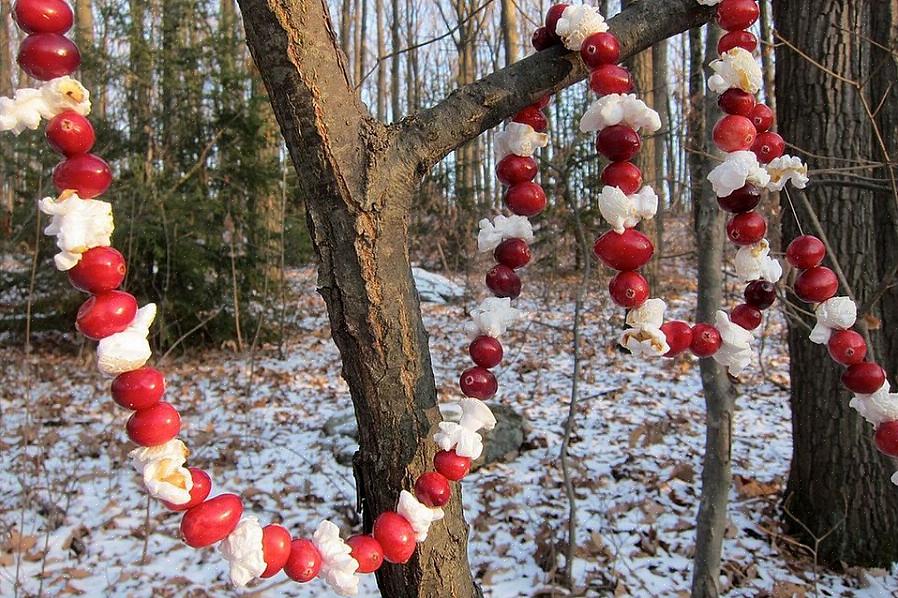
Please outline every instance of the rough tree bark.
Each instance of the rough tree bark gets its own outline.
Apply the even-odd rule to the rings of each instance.
[[[298,175],[301,196],[306,200],[309,227],[319,260],[319,286],[328,308],[333,337],[339,349],[360,429],[359,448],[354,464],[366,529],[380,512],[394,508],[398,493],[429,465],[435,448],[428,438],[439,417],[429,351],[409,264],[407,223],[410,205],[422,176],[448,153],[540,97],[583,79],[587,73],[578,56],[558,48],[545,51],[457,90],[440,103],[389,127],[371,117],[352,89],[343,55],[337,50],[335,33],[324,0],[240,0],[249,47],[261,72]],[[387,565],[378,572],[378,583],[384,596],[470,597],[478,594],[466,561],[466,527],[461,511],[460,494],[457,490],[444,518],[406,567]],[[646,0],[611,21],[627,57],[655,42],[707,21],[713,11],[690,0]]]

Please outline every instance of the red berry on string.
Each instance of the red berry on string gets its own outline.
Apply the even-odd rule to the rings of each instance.
[[[488,271],[485,278],[486,285],[493,293],[496,297],[516,299],[521,293],[522,283],[520,277],[510,268],[502,264],[498,264]]]
[[[742,48],[751,53],[754,53],[758,46],[758,40],[755,35],[747,31],[731,31],[720,38],[717,46],[718,54],[724,54],[736,47]]]
[[[603,171],[601,175],[602,182],[606,185],[620,188],[627,195],[631,195],[637,193],[642,186],[643,181],[642,174],[639,168],[631,162],[623,161],[611,162]]]
[[[111,387],[112,398],[117,404],[128,409],[139,411],[153,406],[160,402],[165,392],[165,385],[163,373],[153,367],[145,367],[120,374],[113,381]]]
[[[598,133],[596,143],[597,150],[611,161],[626,161],[631,159],[640,151],[641,145],[641,139],[638,133],[632,128],[622,125],[614,125],[605,128]]]
[[[813,268],[821,264],[826,254],[826,248],[823,242],[819,238],[809,235],[804,235],[795,238],[789,245],[786,252],[787,261],[795,268],[803,270]]]
[[[851,365],[841,376],[841,381],[843,385],[851,391],[858,394],[871,394],[879,390],[885,382],[886,378],[885,370],[877,364],[868,362]]]
[[[562,16],[564,11],[569,5],[565,3],[561,3],[551,6],[547,12],[545,22],[545,26],[548,32],[553,39],[558,40],[559,37],[556,31],[557,22]]]
[[[126,430],[128,437],[136,444],[147,447],[159,446],[176,437],[180,431],[180,415],[172,405],[166,402],[160,402],[155,405],[146,409],[134,412],[127,421]]]
[[[552,96],[551,94],[546,94],[536,101],[532,106],[540,110],[544,109],[550,105]]]
[[[74,18],[72,9],[65,0],[18,0],[15,4],[13,10],[13,19],[20,29],[27,33],[47,33],[64,34],[72,27]]]
[[[838,279],[833,271],[826,267],[822,266],[818,266],[806,270],[800,273],[796,279],[794,285],[794,289],[795,293],[799,298],[808,303],[821,303],[829,299],[835,295],[838,289]]]
[[[94,247],[83,253],[79,262],[66,273],[72,285],[77,289],[90,293],[97,294],[117,289],[122,283],[126,274],[127,270],[124,258],[121,253],[111,247]]]
[[[29,35],[21,42],[17,58],[18,65],[30,76],[41,81],[46,81],[71,74],[80,67],[81,57],[77,47],[71,40],[62,35],[54,33],[39,33]]]
[[[749,118],[756,103],[755,97],[749,93],[737,88],[732,88],[725,91],[718,99],[718,105],[725,113]]]
[[[749,283],[744,290],[744,298],[748,304],[762,310],[769,308],[776,300],[776,288],[774,284],[765,280],[756,280]]]
[[[725,211],[732,213],[744,213],[753,210],[759,203],[761,199],[761,193],[760,189],[751,184],[748,184],[738,189],[728,196],[722,197],[718,197],[718,205]]]
[[[162,501],[166,508],[172,511],[178,512],[188,510],[202,503],[207,498],[211,491],[212,485],[211,477],[201,469],[191,467],[187,469],[190,472],[193,486],[189,492],[190,500],[182,504],[177,504],[166,501]]]
[[[514,270],[526,266],[530,261],[532,257],[530,248],[525,240],[517,238],[511,238],[503,241],[498,245],[494,251],[494,257],[496,261],[505,266]]]
[[[625,229],[624,233],[618,233],[613,230],[606,232],[595,242],[593,250],[595,255],[607,266],[618,271],[630,271],[639,269],[651,259],[654,251],[654,247],[650,239],[643,233],[635,229]]]
[[[292,539],[288,530],[280,525],[274,524],[269,524],[263,528],[262,547],[263,545],[263,559],[266,564],[266,570],[259,576],[262,578],[269,578],[275,575],[284,568],[289,558],[291,551]]]
[[[449,480],[454,481],[458,481],[464,478],[470,471],[472,460],[468,457],[463,457],[456,454],[455,450],[449,451],[440,451],[436,453],[433,460],[434,468],[441,474]]]
[[[415,483],[414,489],[416,498],[423,504],[431,508],[442,507],[448,503],[451,497],[451,492],[448,480],[445,476],[437,472],[426,472],[419,477]]]
[[[397,513],[388,511],[381,514],[376,520],[372,530],[372,534],[382,547],[385,560],[395,564],[404,564],[409,560],[414,552],[416,542],[414,530],[408,521]]]
[[[491,368],[495,367],[501,362],[503,355],[503,348],[501,344],[497,339],[485,335],[481,335],[474,339],[469,346],[469,354],[476,365],[482,368]]]
[[[710,357],[718,351],[722,343],[722,339],[718,330],[710,324],[698,323],[692,328],[692,341],[690,347],[691,351],[698,357]]]
[[[757,104],[752,111],[751,120],[758,134],[765,132],[771,128],[775,120],[775,116],[772,110],[764,104]]]
[[[137,300],[131,295],[121,291],[111,291],[92,296],[80,306],[76,319],[76,328],[85,336],[93,340],[99,340],[122,331],[130,325],[137,312]]]
[[[751,150],[762,164],[767,164],[773,160],[783,155],[785,148],[785,142],[781,136],[774,132],[767,131],[758,134],[753,145],[752,144]]]
[[[756,131],[752,121],[743,116],[733,115],[726,115],[717,122],[713,130],[713,139],[716,146],[722,151],[727,153],[736,151],[749,150],[754,142],[756,135]]]
[[[300,583],[305,583],[311,581],[319,574],[321,566],[321,555],[315,546],[310,540],[304,539],[296,539],[291,542],[289,555],[283,569],[289,578]]]
[[[673,320],[675,321],[665,322],[660,329],[665,334],[666,340],[670,349],[665,355],[665,357],[675,357],[690,348],[692,341],[692,327],[686,322]]]
[[[61,113],[50,120],[46,128],[46,137],[50,146],[59,153],[68,157],[88,153],[93,147],[96,139],[93,127],[88,119],[74,111],[69,110]]]
[[[839,330],[832,333],[828,341],[827,345],[830,356],[833,360],[842,365],[849,366],[863,362],[867,352],[867,345],[862,335],[852,330]]]
[[[627,94],[632,92],[634,87],[632,75],[628,69],[614,64],[604,64],[599,66],[591,71],[589,81],[590,89],[597,94],[602,96],[613,94]]]
[[[367,535],[356,535],[347,539],[346,543],[351,549],[351,555],[359,564],[357,573],[365,574],[374,572],[378,570],[384,561],[384,555],[383,550],[380,544],[373,536]]]
[[[513,154],[509,154],[500,160],[496,168],[497,177],[502,184],[510,186],[531,181],[535,178],[538,172],[538,166],[535,160],[531,157],[524,157]]]
[[[540,185],[532,182],[524,182],[514,185],[508,188],[505,193],[504,200],[506,205],[514,214],[522,216],[531,217],[537,215],[545,209],[547,200],[544,190]]]
[[[111,184],[112,178],[111,170],[106,162],[93,154],[84,154],[71,157],[58,164],[53,170],[53,182],[59,192],[70,189],[76,191],[82,199],[94,198],[105,193]]]
[[[539,109],[532,106],[528,106],[516,113],[512,120],[515,122],[525,124],[531,126],[536,132],[544,132],[548,127],[548,122],[544,114]]]
[[[730,315],[730,321],[747,330],[754,330],[759,327],[762,322],[762,311],[755,306],[748,304],[741,304],[734,307]]]
[[[558,43],[558,40],[552,37],[549,33],[546,27],[539,27],[532,33],[531,42],[536,51],[541,51],[549,48]]]
[[[633,309],[642,305],[649,298],[649,285],[645,278],[637,272],[630,271],[618,273],[609,283],[609,292],[614,302],[620,306],[629,309]]]
[[[188,545],[194,548],[206,547],[216,543],[227,537],[236,527],[243,513],[243,506],[240,497],[234,494],[223,494],[206,501],[192,508],[185,513],[180,524],[180,532],[182,540]]]
[[[586,37],[581,45],[580,52],[582,59],[587,66],[594,69],[604,64],[617,64],[620,60],[621,51],[619,41],[616,36],[608,32],[594,33]]]
[[[459,381],[459,385],[461,390],[465,396],[482,400],[488,399],[494,396],[498,389],[498,383],[496,377],[487,369],[480,366],[469,368],[461,373]]]
[[[882,453],[891,457],[898,457],[898,421],[881,422],[876,429],[874,438],[877,449]]]
[[[728,31],[732,31],[748,29],[759,18],[760,10],[756,0],[723,0],[717,7],[716,19],[720,27]]]
[[[763,239],[767,231],[767,223],[763,216],[754,211],[734,215],[726,224],[726,231],[730,240],[737,245],[744,246],[749,246],[759,242]]]

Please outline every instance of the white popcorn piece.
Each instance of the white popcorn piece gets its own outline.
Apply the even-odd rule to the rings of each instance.
[[[714,191],[718,197],[726,197],[747,184],[751,184],[765,188],[770,181],[770,176],[765,168],[760,165],[756,155],[750,151],[738,151],[727,154],[725,160],[713,169],[707,178],[711,183]]]
[[[834,330],[846,330],[854,326],[857,318],[857,304],[848,297],[840,296],[830,298],[816,307],[815,312],[817,322],[810,334],[809,339],[815,344],[826,344]]]
[[[595,7],[587,5],[571,5],[566,8],[557,22],[555,31],[567,49],[573,51],[579,51],[584,40],[594,33],[606,32],[610,29],[604,18]]]
[[[155,318],[157,309],[155,303],[149,303],[138,310],[133,321],[125,330],[102,339],[98,342],[97,353],[97,359],[98,369],[106,375],[116,375],[137,369],[143,366],[152,355],[148,340],[149,329]]]
[[[661,298],[648,299],[641,307],[632,310],[627,314],[626,322],[631,328],[625,330],[619,342],[633,354],[639,356],[662,356],[671,350],[661,329],[667,305]]]
[[[706,6],[714,6],[720,3],[723,0],[697,0],[698,4]]]
[[[133,466],[142,476],[149,494],[155,498],[175,504],[183,504],[190,501],[190,491],[193,486],[192,477],[188,469],[183,467],[189,454],[186,446],[180,439],[173,439],[164,444],[153,447],[144,447],[133,450],[129,453]]]
[[[339,529],[336,525],[326,520],[320,523],[311,540],[321,556],[321,565],[319,576],[338,594],[342,596],[355,596],[358,592],[359,579],[356,573],[359,564],[351,555],[351,548],[341,539]]]
[[[807,165],[803,163],[801,159],[797,157],[789,155],[783,155],[773,160],[766,165],[766,169],[770,178],[767,189],[771,191],[782,191],[787,182],[791,182],[794,187],[798,189],[805,189],[809,181]]]
[[[743,246],[738,250],[734,261],[736,274],[741,281],[748,282],[755,280],[765,280],[772,283],[778,282],[783,274],[782,266],[779,261],[771,257],[769,243],[765,238],[757,243],[749,246]]]
[[[497,215],[493,222],[485,218],[479,222],[480,230],[478,236],[478,250],[483,253],[493,251],[503,241],[513,238],[520,238],[530,244],[534,238],[532,226],[527,217],[516,215],[509,216]]]
[[[891,481],[894,485],[898,486],[898,472],[896,472],[890,477]]]
[[[504,334],[509,326],[521,317],[523,313],[521,310],[511,307],[511,299],[491,297],[482,301],[480,305],[471,311],[472,321],[466,325],[466,331],[472,339],[478,336],[483,335],[498,338]]]
[[[511,154],[523,157],[531,157],[538,149],[548,146],[548,134],[536,132],[531,126],[523,123],[509,122],[504,131],[494,134],[494,146],[497,161]]]
[[[750,52],[740,47],[735,47],[721,55],[719,59],[711,62],[710,67],[716,73],[708,79],[708,87],[717,94],[721,94],[731,88],[737,88],[754,95],[760,91],[763,80],[761,67]]]
[[[233,586],[239,588],[245,587],[249,582],[261,576],[268,567],[264,559],[263,542],[263,530],[256,517],[248,516],[242,518],[234,530],[219,544],[219,551],[229,563],[229,569],[230,579]]]
[[[872,394],[855,394],[849,404],[853,408],[872,425],[877,426],[884,422],[898,420],[898,393],[890,393],[890,383],[886,380],[881,388]]]
[[[625,229],[634,227],[642,220],[651,220],[657,212],[658,198],[651,187],[645,186],[635,194],[628,196],[618,187],[604,186],[598,200],[600,213],[616,233],[623,233]]]
[[[17,90],[12,98],[0,96],[0,131],[12,131],[15,136],[27,129],[35,130],[39,128],[42,119],[48,120],[65,111],[71,110],[83,116],[89,114],[91,105],[88,91],[77,81],[66,76],[48,81],[39,88],[25,88]]]
[[[407,491],[401,491],[396,511],[409,522],[416,535],[416,542],[425,542],[430,527],[433,522],[443,519],[444,515],[442,508],[431,508],[418,501],[414,495]]]
[[[476,460],[482,454],[483,448],[482,437],[477,431],[483,429],[492,430],[497,423],[495,418],[487,405],[481,401],[476,399],[465,398],[460,401],[461,415],[459,422],[444,421],[439,424],[439,431],[434,434],[433,441],[444,451],[455,450],[456,454]]]
[[[636,130],[640,129],[652,134],[661,128],[661,120],[657,112],[649,107],[634,94],[610,94],[600,98],[592,103],[580,121],[580,129],[584,132],[595,132],[611,126],[622,124]]]
[[[39,201],[39,208],[43,213],[51,216],[51,222],[44,230],[44,234],[57,237],[57,246],[61,251],[53,257],[58,270],[66,271],[74,267],[81,259],[81,254],[94,247],[109,245],[114,227],[111,203],[93,199],[82,199],[75,192],[65,191],[56,199],[48,196]]]
[[[722,310],[717,312],[715,320],[715,327],[720,334],[722,342],[721,346],[713,356],[716,361],[728,369],[729,373],[733,375],[739,375],[751,362],[754,355],[751,347],[752,333],[731,321],[728,314]]]

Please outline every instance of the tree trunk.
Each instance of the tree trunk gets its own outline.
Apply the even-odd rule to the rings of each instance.
[[[377,55],[376,59],[377,77],[377,84],[376,88],[377,94],[377,118],[382,122],[386,120],[387,102],[386,67],[381,60],[386,54],[386,46],[384,24],[384,0],[375,0],[375,4],[377,35]]]
[[[817,556],[820,562],[884,566],[898,559],[898,540],[893,531],[898,523],[898,494],[889,479],[895,466],[877,452],[871,438],[872,429],[848,406],[850,394],[840,386],[841,368],[832,362],[824,348],[808,342],[806,328],[791,325],[789,333],[793,443],[793,455],[784,503],[787,528],[812,547],[820,539]],[[824,157],[810,157],[811,169],[837,168],[848,163],[880,158],[858,88],[833,77],[784,44],[776,46],[776,89],[781,134],[792,144]],[[774,19],[780,35],[824,68],[852,80],[867,81],[870,73],[872,23],[880,18],[884,3],[877,0],[820,0],[811,4],[799,2],[774,2]],[[873,192],[856,186],[819,185],[810,199],[831,245],[832,257],[838,259],[859,305],[867,304],[878,285],[877,264],[894,263],[894,256],[879,255],[876,240],[877,221],[887,220],[875,210]],[[784,242],[801,232],[792,217],[785,216],[782,225]],[[796,202],[795,208],[806,233],[816,234],[802,202]],[[896,354],[892,351],[882,365],[895,372]],[[882,357],[881,342],[870,348]],[[880,315],[876,307],[870,313]]]
[[[661,128],[654,137],[654,172],[655,190],[659,197],[659,208],[655,218],[655,243],[656,253],[659,257],[664,255],[664,231],[665,217],[668,205],[669,191],[671,187],[669,179],[673,174],[673,165],[669,163],[665,169],[665,160],[668,153],[668,146],[670,125],[669,112],[669,97],[671,90],[668,69],[668,40],[661,40],[653,46],[652,51],[653,107],[658,112],[662,124]]]
[[[501,25],[505,58],[505,65],[507,66],[517,61],[520,43],[518,36],[518,29],[516,7],[513,0],[502,0],[501,9]]]

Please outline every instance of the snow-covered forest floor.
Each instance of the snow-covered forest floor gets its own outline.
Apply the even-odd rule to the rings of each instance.
[[[108,398],[108,382],[92,368],[90,346],[75,355],[73,337],[42,339],[28,358],[20,346],[1,349],[0,394],[0,596],[13,596],[15,579],[22,585],[18,595],[155,596],[235,596],[227,586],[224,562],[213,550],[192,551],[177,540],[178,515],[148,501],[128,460],[123,424],[128,415]],[[609,304],[603,291],[589,293],[584,327],[583,380],[572,447],[579,519],[576,578],[583,594],[593,596],[686,596],[689,585],[704,438],[704,406],[696,362],[690,358],[649,362],[626,357],[614,346],[623,313]],[[181,410],[185,422],[182,435],[193,451],[190,462],[211,472],[217,490],[241,491],[248,509],[266,521],[281,514],[292,532],[309,534],[323,517],[339,523],[347,533],[358,531],[352,471],[346,458],[355,442],[331,422],[351,417],[351,405],[312,269],[291,272],[292,287],[283,360],[275,346],[262,346],[250,357],[222,351],[173,357],[166,363],[168,399]],[[506,337],[507,357],[499,372],[501,401],[523,414],[528,421],[524,444],[516,457],[478,469],[463,482],[466,517],[471,526],[470,563],[486,595],[496,597],[566,595],[552,580],[563,562],[566,503],[558,453],[568,407],[573,366],[570,329],[573,318],[572,284],[535,284],[525,289],[527,317]],[[884,596],[898,593],[898,570],[852,570],[840,576],[815,571],[812,555],[780,533],[779,508],[791,451],[783,324],[772,311],[760,360],[741,381],[734,432],[734,480],[724,552],[724,584],[729,596]],[[467,366],[464,303],[423,305],[441,397],[455,397],[458,371]],[[329,596],[320,581],[301,586],[279,577],[254,585],[245,595]],[[677,316],[686,317],[693,301],[687,275],[667,286],[684,290],[682,296],[668,294]],[[377,596],[373,577],[365,576],[360,595]]]

